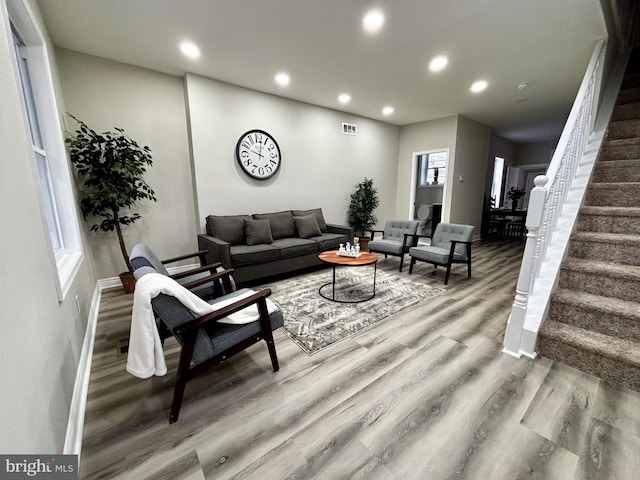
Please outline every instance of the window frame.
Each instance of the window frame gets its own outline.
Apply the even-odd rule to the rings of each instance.
[[[449,156],[449,149],[438,149],[419,153],[418,156],[418,180],[417,184],[418,188],[444,188],[446,180],[446,170],[448,166]],[[430,161],[430,156],[436,154],[445,154],[444,167],[432,167]],[[429,178],[433,179],[433,176],[429,177],[429,170],[434,170],[435,168],[439,168],[438,182],[437,184],[429,183]]]
[[[15,48],[16,54],[13,59],[16,87],[20,93],[25,131],[30,144],[32,161],[30,165],[37,191],[42,223],[47,241],[46,245],[51,264],[55,271],[54,282],[59,302],[64,301],[84,259],[74,184],[65,147],[62,123],[60,119],[50,62],[44,36],[39,29],[27,4],[22,0],[7,0],[8,26],[15,46],[16,40],[22,44]],[[53,229],[59,237],[58,246],[51,233]],[[43,161],[36,156],[44,154],[44,167],[37,165]],[[36,115],[35,126],[31,114]],[[39,136],[31,135],[34,131],[39,132]],[[26,81],[24,66],[22,62],[26,64]]]

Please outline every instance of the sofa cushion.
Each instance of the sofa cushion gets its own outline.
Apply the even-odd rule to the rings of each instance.
[[[313,213],[308,215],[300,216],[294,216],[294,222],[296,226],[297,231],[300,238],[307,239],[312,237],[321,235],[322,233],[317,221],[317,217]]]
[[[349,241],[349,237],[347,235],[332,233],[323,233],[322,235],[313,237],[309,239],[314,241],[318,244],[318,248],[320,252],[330,250],[337,250],[342,242],[343,244]]]
[[[254,214],[253,218],[258,220],[263,219],[269,220],[271,224],[271,230],[274,240],[284,238],[297,237],[295,225],[291,211],[289,210],[280,212],[263,214]]]
[[[269,220],[264,219],[262,220],[244,219],[245,234],[246,238],[246,243],[248,246],[262,244],[271,244],[273,241],[270,224]]]
[[[310,214],[314,214],[321,231],[324,233],[328,231],[326,223],[321,208],[315,208],[317,209],[301,210],[293,210],[292,212],[293,216],[305,216]]]
[[[206,219],[206,228],[207,234],[230,243],[232,245],[245,244],[245,234],[244,219],[251,219],[251,216],[245,215],[222,216],[210,215]]]
[[[288,258],[310,254],[318,253],[318,245],[315,241],[306,239],[297,238],[287,238],[275,240],[272,245],[280,250],[280,259]]]
[[[236,245],[230,247],[231,260],[233,267],[237,267],[243,265],[253,264],[277,260],[280,258],[280,250],[271,244],[260,244],[251,246],[245,245]]]

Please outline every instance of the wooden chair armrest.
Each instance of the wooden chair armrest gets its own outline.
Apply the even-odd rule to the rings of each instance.
[[[374,240],[375,233],[380,233],[384,234],[384,230],[370,230],[371,234],[370,236],[370,240]]]
[[[208,253],[208,250],[199,250],[199,251],[163,260],[160,262],[163,264],[171,263],[190,258],[198,256],[201,261],[201,265],[207,262],[204,259],[204,255]]]
[[[232,269],[227,269],[222,271],[213,273],[211,275],[183,284],[185,288],[189,289],[212,282],[221,279],[225,285],[226,288],[231,288],[231,285],[229,281],[229,277],[233,274],[234,270]]]
[[[260,301],[264,302],[267,297],[271,295],[271,289],[264,289],[255,293],[248,297],[239,300],[232,304],[176,327],[174,330],[176,334],[180,335],[189,331],[200,328],[210,323],[226,317]],[[263,309],[259,307],[259,311]]]
[[[215,263],[211,264],[200,267],[176,274],[170,275],[171,278],[176,279],[187,277],[195,274],[200,273],[207,271],[214,273],[215,269],[222,265],[219,261]]]

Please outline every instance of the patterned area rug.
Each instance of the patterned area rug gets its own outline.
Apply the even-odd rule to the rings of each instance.
[[[378,270],[376,281],[376,295],[373,299],[360,303],[338,303],[327,300],[318,294],[318,289],[324,284],[331,282],[332,270],[328,269],[264,285],[272,290],[271,299],[282,308],[284,316],[284,332],[310,356],[333,344],[374,326],[388,317],[406,308],[442,293],[446,289],[433,287],[409,280],[405,278]],[[336,268],[336,299],[356,299],[370,296],[372,292],[373,271],[371,267]],[[323,288],[322,293],[331,297],[331,285]]]

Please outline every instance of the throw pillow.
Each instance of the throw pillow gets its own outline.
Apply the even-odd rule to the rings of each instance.
[[[315,214],[317,222],[319,227],[322,232],[326,232],[328,231],[326,223],[321,208],[315,208],[317,209],[301,210],[293,210],[292,212],[294,217],[297,216],[303,216],[311,214]]]
[[[273,239],[269,220],[264,219],[262,220],[249,220],[245,219],[244,221],[246,240],[247,245],[268,244],[273,243]]]
[[[293,218],[300,238],[309,238],[322,235],[322,233],[318,224],[315,214],[308,214],[310,215],[298,216],[294,216]]]

